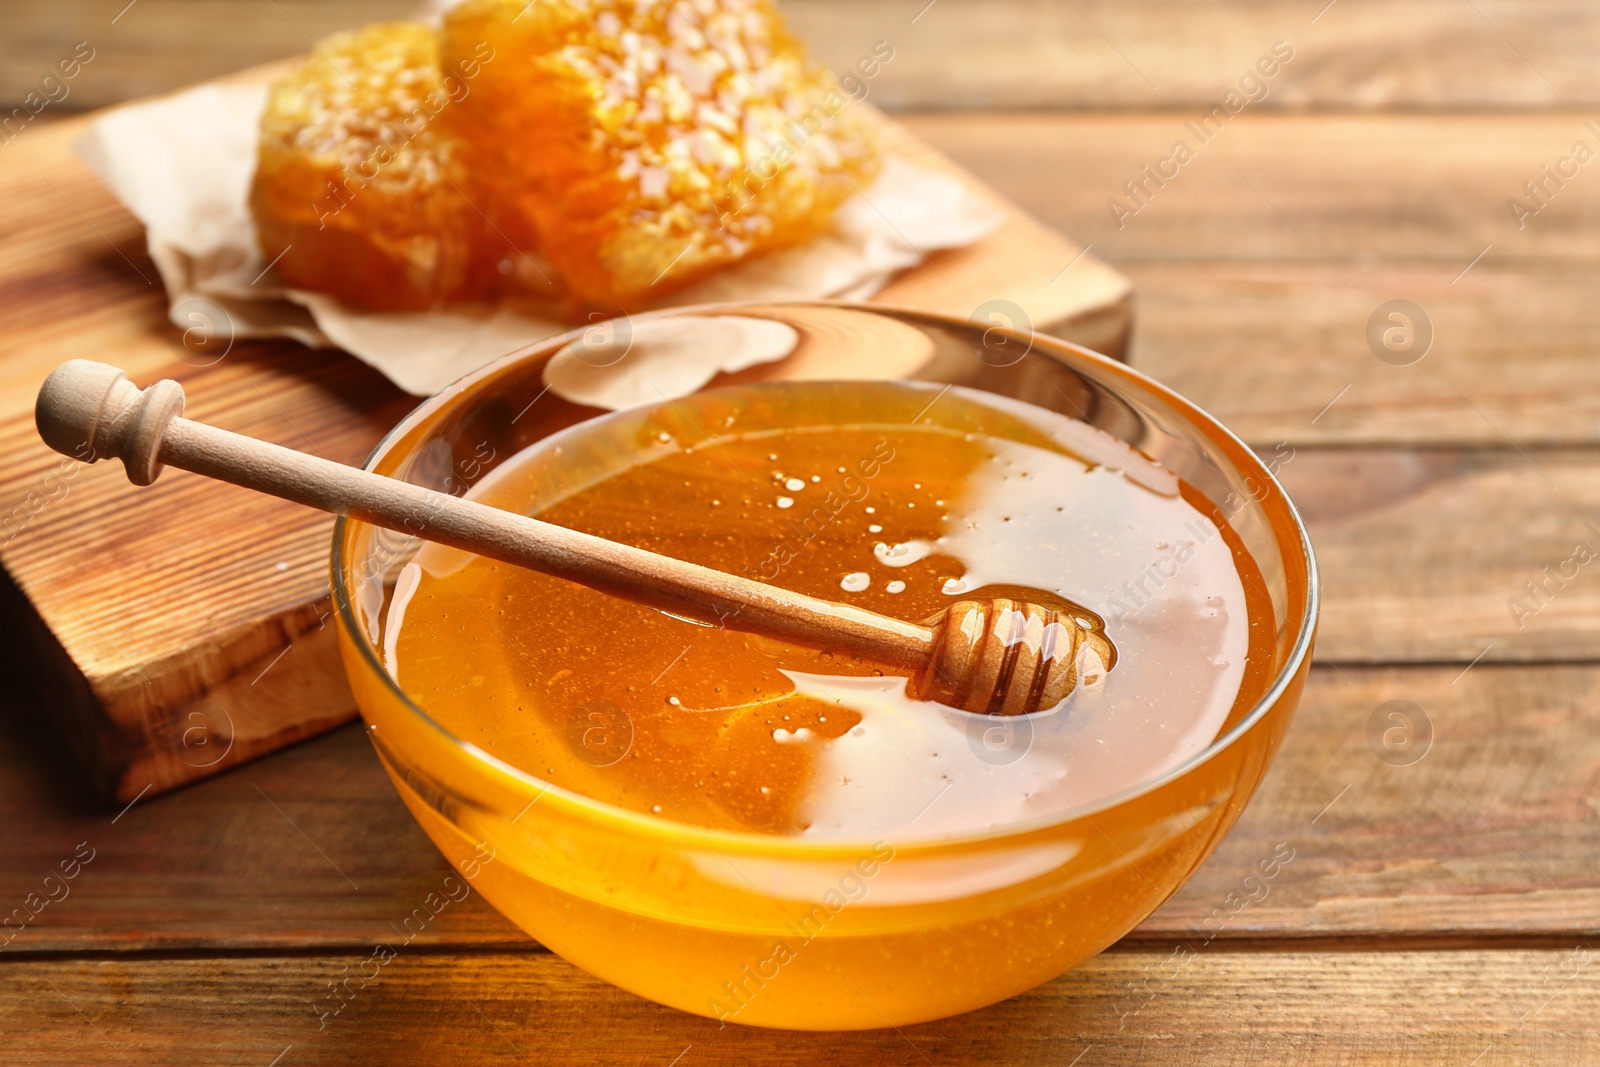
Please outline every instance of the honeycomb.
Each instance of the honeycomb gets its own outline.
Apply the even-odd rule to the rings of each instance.
[[[473,77],[484,67],[470,54],[442,72],[436,32],[418,23],[379,24],[328,39],[271,89],[260,129],[258,165],[250,197],[263,259],[279,255],[277,269],[292,286],[328,292],[356,306],[377,309],[421,309],[448,302],[489,300],[498,296],[516,276],[516,249],[537,248],[531,228],[500,212],[500,197],[473,176],[486,170],[472,162],[471,147],[450,131],[450,112],[471,96]]]
[[[766,0],[466,0],[446,14],[441,51],[447,66],[488,47],[496,55],[458,111],[464,135],[498,156],[500,172],[518,176],[509,210],[534,220],[544,250],[576,299],[639,307],[727,263],[810,239],[826,229],[834,209],[877,173],[877,152],[871,132],[825,70],[810,62]]]

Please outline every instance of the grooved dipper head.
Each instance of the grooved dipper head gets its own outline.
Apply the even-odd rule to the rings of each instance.
[[[1069,614],[1026,602],[998,599],[991,601],[963,601],[951,606],[935,626],[936,647],[917,685],[918,696],[977,714],[1020,715],[1054,707],[1077,687],[1103,675],[1115,663],[1115,651],[1106,635],[1096,626]]]

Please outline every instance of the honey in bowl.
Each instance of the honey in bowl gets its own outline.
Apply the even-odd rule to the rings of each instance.
[[[1080,647],[1076,687],[1060,705],[1014,719],[972,714],[920,699],[908,677],[871,662],[688,620],[457,550],[428,544],[401,571],[384,620],[383,660],[399,686],[445,730],[533,777],[607,804],[695,827],[832,841],[902,841],[973,834],[1078,811],[1190,761],[1261,698],[1273,674],[1275,622],[1260,570],[1217,507],[1170,471],[1099,430],[1050,411],[972,390],[896,382],[812,382],[738,386],[599,417],[544,439],[501,463],[471,491],[480,501],[707,566],[910,621],[928,621],[957,601],[1003,597],[1046,606],[1103,639]]]
[[[743,634],[672,618],[345,519],[335,527],[334,588],[345,669],[375,747],[404,802],[443,854],[488,902],[550,950],[604,980],[665,1005],[738,1024],[820,1030],[896,1027],[970,1011],[1040,985],[1120,939],[1188,878],[1233,824],[1269,766],[1305,685],[1316,613],[1315,570],[1304,528],[1263,463],[1203,411],[1126,367],[1043,335],[994,353],[986,326],[931,314],[857,305],[765,304],[671,312],[634,323],[708,344],[729,318],[767,320],[793,332],[781,373],[835,384],[679,387],[636,344],[623,363],[644,406],[599,417],[554,383],[568,338],[536,345],[473,374],[406,417],[368,462],[376,473],[555,520],[818,597],[924,624],[959,602],[1035,602],[1104,641],[1103,671],[1087,659],[1062,705],[1019,717],[970,714],[917,698],[920,674]],[[927,383],[837,382],[896,373]]]

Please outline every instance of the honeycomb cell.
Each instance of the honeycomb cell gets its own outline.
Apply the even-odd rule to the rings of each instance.
[[[277,269],[290,285],[330,293],[353,305],[373,309],[421,309],[445,303],[491,300],[518,283],[522,253],[537,247],[533,229],[501,211],[502,198],[478,175],[488,170],[473,163],[471,146],[452,133],[452,113],[471,97],[484,67],[483,56],[469,52],[441,69],[437,33],[420,23],[378,24],[327,39],[271,89],[260,129],[258,165],[250,197],[264,261],[278,256]]]
[[[877,172],[877,151],[871,129],[824,69],[809,61],[767,0],[467,0],[446,14],[441,44],[447,65],[489,47],[496,55],[459,111],[463,134],[499,158],[501,171],[519,178],[508,209],[534,220],[544,249],[576,299],[641,307],[725,264],[813,238],[828,227],[834,210]]]

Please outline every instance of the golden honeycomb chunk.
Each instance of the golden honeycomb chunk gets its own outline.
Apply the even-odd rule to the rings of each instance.
[[[517,213],[535,219],[543,250],[577,299],[641,306],[725,264],[811,239],[827,229],[835,209],[876,174],[878,156],[871,131],[827,72],[809,60],[766,0],[467,0],[447,13],[441,40],[446,65],[488,47],[496,54],[459,110],[465,136],[498,154],[504,171],[521,182],[509,192]]]
[[[258,164],[250,199],[264,261],[278,257],[277,269],[291,286],[328,292],[355,306],[374,309],[421,309],[448,302],[494,300],[517,272],[518,249],[535,247],[531,231],[498,214],[497,202],[469,160],[469,147],[450,132],[450,113],[470,97],[484,67],[482,55],[465,54],[442,71],[437,33],[422,24],[399,22],[376,25],[328,38],[271,89],[260,131]]]

